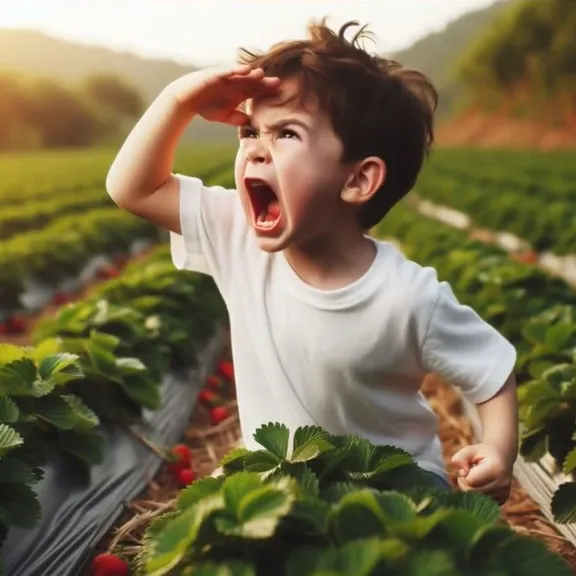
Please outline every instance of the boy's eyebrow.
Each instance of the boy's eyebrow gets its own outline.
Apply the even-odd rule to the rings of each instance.
[[[288,125],[294,124],[299,126],[308,131],[311,129],[310,125],[304,121],[298,118],[294,117],[288,117],[269,124],[267,126],[268,131],[274,131],[284,127]],[[245,125],[253,129],[257,129],[254,122],[251,120]]]

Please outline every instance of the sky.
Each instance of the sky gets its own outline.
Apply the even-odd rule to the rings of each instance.
[[[310,19],[328,16],[328,23],[336,27],[348,20],[356,20],[369,26],[379,40],[371,50],[385,54],[408,46],[425,34],[443,29],[448,22],[467,12],[493,4],[493,0],[179,0],[0,0],[0,28],[33,28],[70,40],[102,45],[118,50],[129,51],[146,57],[167,58],[201,66],[233,62],[239,46],[264,50],[274,43],[284,39],[301,38]]]

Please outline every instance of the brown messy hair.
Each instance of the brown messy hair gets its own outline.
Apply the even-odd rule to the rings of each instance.
[[[373,37],[363,26],[350,41],[345,39],[346,30],[359,24],[354,21],[344,24],[337,33],[328,28],[325,18],[318,23],[312,22],[308,28],[309,39],[282,42],[275,45],[266,53],[254,53],[244,48],[239,49],[239,61],[264,70],[266,75],[297,79],[301,89],[297,97],[302,102],[310,97],[315,98],[321,109],[329,115],[334,130],[343,143],[343,162],[356,161],[371,156],[380,157],[386,163],[386,177],[382,186],[362,208],[359,215],[361,228],[366,230],[377,224],[413,187],[433,141],[433,117],[439,97],[430,81],[420,72],[404,68],[395,61],[367,53],[360,45],[361,39]]]

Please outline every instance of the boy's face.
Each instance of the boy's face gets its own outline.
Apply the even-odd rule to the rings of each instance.
[[[313,242],[317,239],[329,237],[338,231],[339,222],[350,210],[339,196],[351,170],[341,162],[343,151],[342,144],[333,129],[327,115],[319,111],[314,102],[300,107],[292,97],[298,89],[297,81],[283,81],[278,95],[248,101],[246,111],[251,120],[249,125],[239,128],[240,143],[235,166],[236,182],[248,220],[257,236],[260,248],[268,252],[276,252],[295,245]]]

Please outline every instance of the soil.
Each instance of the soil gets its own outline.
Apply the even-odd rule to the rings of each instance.
[[[564,150],[576,148],[576,127],[575,123],[561,127],[552,127],[541,121],[524,119],[516,119],[506,115],[489,115],[477,110],[469,110],[439,126],[436,132],[436,141],[439,146],[448,147],[508,148],[545,151],[558,150]]]

